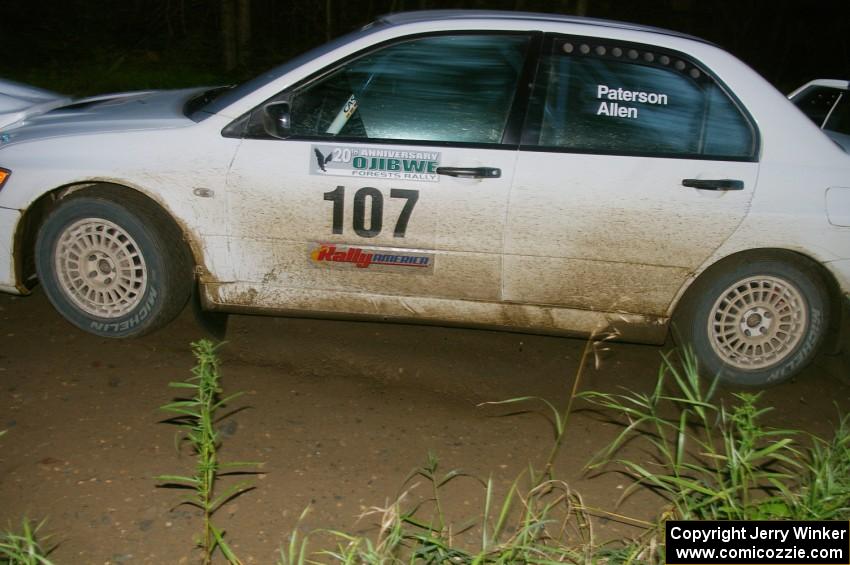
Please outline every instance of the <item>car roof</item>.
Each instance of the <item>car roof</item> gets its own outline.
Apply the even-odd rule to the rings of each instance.
[[[618,21],[560,14],[492,10],[421,10],[386,14],[377,18],[377,22],[387,25],[400,25],[412,23],[431,22],[441,22],[453,20],[480,19],[524,21],[537,21],[591,25],[601,27],[647,32],[687,39],[713,45],[711,42],[695,36],[662,28]]]

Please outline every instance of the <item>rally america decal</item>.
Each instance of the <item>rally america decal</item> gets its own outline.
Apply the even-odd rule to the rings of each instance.
[[[312,145],[310,160],[310,174],[317,175],[350,177],[366,179],[370,178],[432,182],[440,182],[436,170],[440,163],[440,152],[414,151],[388,148],[384,149],[329,145]]]
[[[337,268],[360,269],[374,271],[429,275],[433,273],[435,258],[434,254],[393,250],[386,250],[353,246],[323,243],[314,243],[308,247],[308,256],[312,265],[318,268]]]

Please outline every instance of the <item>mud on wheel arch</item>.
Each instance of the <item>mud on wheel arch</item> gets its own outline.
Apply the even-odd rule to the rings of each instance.
[[[96,185],[69,193],[47,211],[38,229],[34,247],[36,273],[49,300],[73,325],[104,337],[126,337],[143,335],[168,323],[183,309],[194,285],[193,263],[190,252],[177,225],[157,204],[131,189],[107,185]]]

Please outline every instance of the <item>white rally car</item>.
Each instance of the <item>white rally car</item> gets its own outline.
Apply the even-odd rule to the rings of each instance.
[[[673,32],[621,23],[539,14],[440,11],[393,14],[234,88],[126,94],[76,102],[27,119],[0,132],[0,290],[26,294],[38,280],[57,310],[77,327],[102,336],[125,337],[143,334],[172,320],[195,289],[205,310],[369,318],[585,334],[615,328],[623,340],[662,343],[674,319],[683,341],[693,344],[705,368],[732,383],[757,385],[785,380],[807,364],[839,321],[850,291],[850,157],[751,69],[715,45]]]

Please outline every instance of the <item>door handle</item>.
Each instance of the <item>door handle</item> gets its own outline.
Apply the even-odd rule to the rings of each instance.
[[[744,181],[733,179],[682,179],[682,185],[686,187],[690,187],[702,190],[726,191],[735,190],[744,190]]]
[[[445,175],[462,178],[501,178],[501,169],[497,168],[487,167],[437,167],[436,172],[440,175]]]

